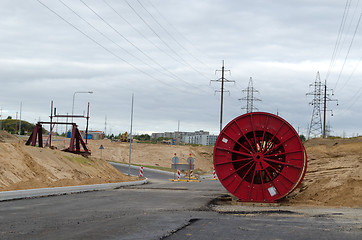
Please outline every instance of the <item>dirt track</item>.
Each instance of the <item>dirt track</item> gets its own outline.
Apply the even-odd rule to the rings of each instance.
[[[43,149],[25,146],[22,140],[5,133],[0,133],[0,190],[10,190],[57,186],[63,186],[126,181],[131,180],[126,176],[119,173],[104,160],[108,160],[128,163],[129,143],[112,142],[108,140],[90,140],[88,145],[92,151],[92,157],[87,159],[57,150]],[[305,143],[308,156],[308,166],[306,175],[300,187],[282,203],[286,205],[304,205],[362,207],[362,137],[353,139],[341,139],[331,140],[314,139]],[[175,146],[156,144],[148,144],[134,143],[132,147],[132,163],[153,166],[170,167],[174,152],[180,159],[180,163],[185,163],[190,152],[195,159],[195,168],[201,173],[211,173],[213,168],[212,159],[213,147],[199,146]],[[60,149],[68,144],[59,138],[54,144]],[[101,159],[100,145],[104,146]]]

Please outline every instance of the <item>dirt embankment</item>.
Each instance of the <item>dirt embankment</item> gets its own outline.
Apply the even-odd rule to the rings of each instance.
[[[44,187],[63,186],[126,181],[133,180],[115,170],[106,160],[129,163],[129,143],[112,142],[108,140],[88,140],[88,145],[92,152],[92,157],[86,158],[57,150],[25,146],[23,141],[2,131],[0,135],[0,191]],[[305,143],[308,156],[308,167],[304,180],[300,186],[283,204],[290,205],[329,206],[362,207],[362,137],[353,139],[312,139]],[[170,168],[171,160],[175,152],[180,159],[180,163],[185,163],[191,152],[195,160],[195,168],[201,173],[211,173],[213,168],[212,155],[213,147],[203,146],[177,146],[158,144],[150,144],[132,143],[132,163],[148,166],[157,166]],[[54,145],[61,149],[69,144],[69,140],[55,139]],[[104,147],[101,158],[100,144]]]
[[[5,132],[1,131],[0,134],[0,191],[52,187],[81,185],[127,181],[136,180],[121,173],[115,169],[106,161],[93,158],[85,158],[81,156],[47,148],[41,148],[25,146],[23,140],[20,139]]]
[[[308,156],[308,163],[307,172],[303,181],[299,188],[296,190],[296,194],[289,199],[291,204],[309,205],[332,206],[362,207],[362,137],[351,139],[313,139],[306,142],[305,145]]]

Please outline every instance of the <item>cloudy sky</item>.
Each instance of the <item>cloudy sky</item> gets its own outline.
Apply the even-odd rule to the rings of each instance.
[[[328,102],[328,108],[334,111],[327,114],[333,135],[350,135],[362,134],[361,118],[362,98],[362,63],[362,29],[358,29],[362,10],[362,4],[357,0],[308,0],[298,1],[278,0],[274,1],[262,0],[197,0],[169,1],[154,0],[2,0],[0,4],[0,105],[3,119],[11,115],[14,119],[22,101],[22,119],[32,122],[49,120],[51,99],[60,114],[71,114],[73,95],[75,99],[74,114],[83,114],[89,101],[91,114],[90,127],[94,130],[104,130],[107,116],[107,132],[119,133],[130,130],[131,96],[134,92],[134,132],[141,133],[176,131],[180,120],[180,131],[194,131],[202,129],[218,135],[219,128],[220,102],[220,84],[209,80],[219,79],[222,60],[225,60],[225,69],[231,70],[231,74],[227,73],[226,78],[236,82],[225,84],[225,90],[230,91],[224,95],[224,125],[245,112],[246,102],[237,100],[246,96],[242,90],[247,88],[250,76],[259,92],[254,95],[263,101],[254,103],[258,110],[278,114],[306,135],[313,108],[308,103],[314,98],[305,94],[314,90],[308,85],[314,83],[318,70],[322,81],[327,80],[328,89],[335,89],[333,99],[338,99],[339,106],[334,102]],[[93,94],[79,93],[73,94],[78,91],[93,91]],[[79,121],[82,129],[85,122]]]

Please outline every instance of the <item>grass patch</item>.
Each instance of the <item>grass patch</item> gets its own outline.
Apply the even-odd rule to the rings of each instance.
[[[204,146],[202,144],[186,144],[186,145],[195,147]]]
[[[138,141],[135,143],[146,144],[151,144],[154,142],[146,141]]]
[[[337,136],[328,136],[327,139],[333,139],[331,140],[337,139],[341,139],[341,137]]]
[[[86,165],[86,164],[91,165],[91,163],[92,163],[90,159],[84,157],[79,155],[71,156],[67,156],[65,155],[64,157],[69,160],[73,162],[75,162]]]

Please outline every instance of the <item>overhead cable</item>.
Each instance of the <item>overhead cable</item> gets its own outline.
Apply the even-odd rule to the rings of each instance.
[[[157,37],[173,54],[178,57],[181,61],[178,61],[178,62],[187,66],[197,72],[204,77],[207,78],[205,75],[195,68],[190,64],[179,54],[164,40],[161,37],[145,20],[135,9],[135,8],[131,6],[127,0],[124,1],[127,3],[127,4],[132,10],[146,25]]]
[[[147,54],[141,49],[131,41],[127,38],[114,27],[92,8],[82,0],[79,0],[100,19],[108,26],[113,30],[126,41],[134,47],[146,57],[154,63],[156,64],[164,70],[164,71],[169,72],[169,70],[167,69]],[[172,73],[170,72],[173,78],[177,80],[179,80],[192,87],[196,87],[195,86],[178,77]],[[202,88],[201,90],[203,90]]]
[[[348,111],[359,99],[362,95],[362,87],[360,87],[358,91],[353,95],[349,102],[350,102],[349,106],[347,108]]]
[[[341,52],[343,48],[343,47],[348,35],[350,35],[347,33],[349,33],[353,22],[355,18],[355,16],[357,12],[359,3],[359,0],[358,0],[354,10],[351,18],[350,19],[348,26],[348,27],[345,32],[343,40],[339,48],[339,50],[336,54],[337,57]],[[346,20],[347,22],[347,18],[348,18],[347,16]]]
[[[184,35],[168,20],[158,9],[152,2],[153,1],[149,1],[149,3],[158,14],[173,30],[180,36],[192,45],[194,45],[194,43],[192,42]],[[207,64],[195,56],[194,57],[195,59],[205,66],[209,68],[211,67],[207,65]],[[203,52],[202,52],[206,57],[210,58],[210,56],[208,56]]]
[[[142,3],[138,0],[137,1],[140,5],[151,17],[157,24],[159,26],[164,30],[171,39],[187,53],[193,58],[197,61],[203,64],[205,64],[202,62],[183,46],[168,30],[153,16],[151,12],[147,10]]]
[[[334,48],[329,66],[326,76],[326,80],[328,79],[337,54],[342,35],[347,17],[349,10],[351,2],[350,1],[352,0],[347,0],[346,3],[342,18],[338,33]]]
[[[123,20],[130,26],[141,36],[159,50],[171,58],[176,61],[180,61],[177,59],[162,48],[157,45],[144,34],[139,30],[129,21],[120,14],[114,7],[110,5],[107,1],[103,0],[103,2],[107,5]]]
[[[79,28],[67,20],[48,6],[46,4],[39,0],[37,0],[38,2],[50,11],[57,16],[62,20],[75,29],[94,43],[115,57],[120,60],[127,64],[136,70],[159,82],[172,88],[176,87],[174,85],[161,80],[151,75],[138,67],[127,61],[115,53],[110,50],[94,39],[87,34]]]
[[[336,89],[336,88],[341,77],[341,75],[344,69],[345,64],[349,55],[350,51],[354,41],[354,39],[358,29],[360,21],[361,21],[362,13],[361,13],[358,20],[354,33],[349,46],[347,53],[345,57],[344,62],[340,71],[338,78],[334,87],[335,91]]]
[[[165,71],[160,72],[164,74],[168,73],[167,76],[169,76],[176,80],[181,81],[188,85],[189,86],[199,88],[199,90],[204,91],[206,91],[205,90],[198,87],[189,83],[170,71],[170,70],[165,67],[161,64],[159,63],[153,58],[137,47],[136,48],[137,50],[141,50],[139,51],[144,55],[151,61]],[[102,1],[107,5],[120,17],[129,24],[132,28],[140,34],[146,39],[148,39],[146,36],[137,29],[116,11],[107,1]],[[110,25],[104,18],[101,18],[102,20],[103,21],[114,30],[116,29]],[[101,16],[99,15],[93,11],[99,18]],[[126,37],[122,35],[123,38],[126,39]],[[157,46],[151,42],[153,41],[149,41],[155,46]],[[132,46],[136,46],[133,44],[132,42]],[[91,9],[88,5],[87,7]],[[118,33],[119,33],[119,31],[115,31]],[[130,42],[128,39],[127,42]]]
[[[126,49],[110,38],[105,34],[98,29],[88,21],[81,16],[74,10],[66,4],[61,0],[57,0],[61,3],[71,11],[82,20],[87,24],[93,29],[104,37],[108,40],[110,41],[118,47],[124,51],[128,54],[144,64],[151,68],[154,68],[146,62],[144,61],[140,58],[136,56]]]

